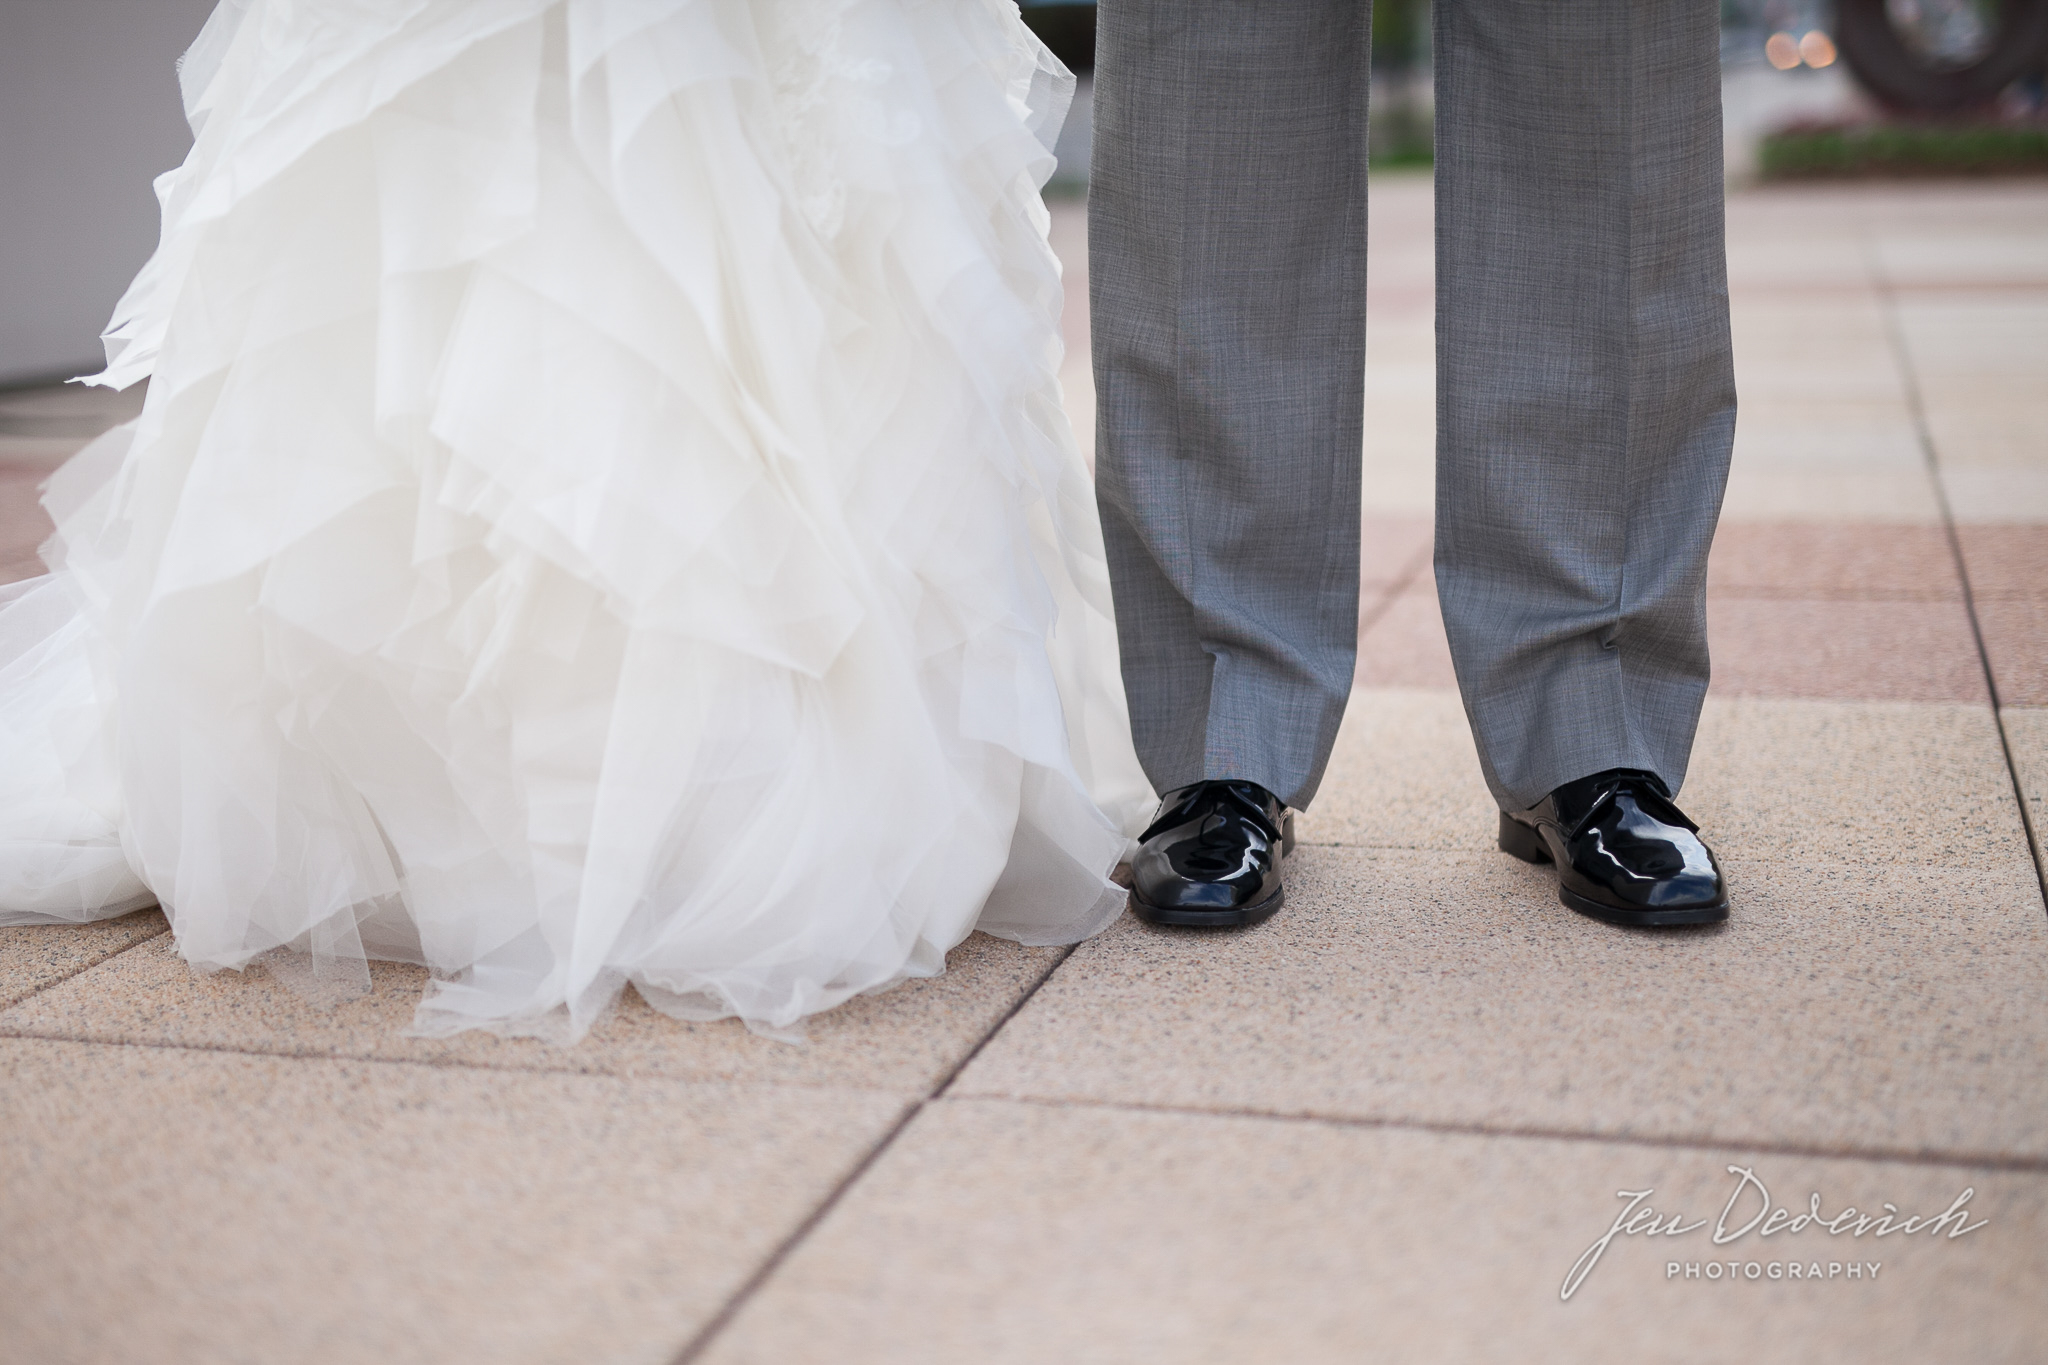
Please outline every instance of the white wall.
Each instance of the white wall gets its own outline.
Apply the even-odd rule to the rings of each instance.
[[[155,244],[158,226],[152,179],[181,161],[191,144],[178,98],[174,63],[213,9],[213,0],[0,0],[0,386],[68,376],[101,368],[104,358],[97,339],[118,297]]]

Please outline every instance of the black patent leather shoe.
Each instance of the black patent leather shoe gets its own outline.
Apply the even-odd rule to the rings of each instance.
[[[1253,924],[1272,916],[1284,903],[1281,861],[1293,844],[1292,815],[1270,791],[1250,781],[1209,779],[1166,793],[1154,822],[1142,833],[1132,865],[1132,912],[1153,924],[1195,927],[1235,927]]]
[[[1663,782],[1651,773],[1629,770],[1611,770],[1564,784],[1526,813],[1500,815],[1500,849],[1530,862],[1554,864],[1558,868],[1560,901],[1570,909],[1611,923],[1634,926],[1682,926],[1726,921],[1729,913],[1725,882],[1711,852],[1697,834],[1697,826],[1674,805]]]

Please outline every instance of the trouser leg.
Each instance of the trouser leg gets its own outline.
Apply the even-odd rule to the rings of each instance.
[[[1617,766],[1650,770],[1679,787],[1709,676],[1704,611],[1705,565],[1726,478],[1735,415],[1724,258],[1717,9],[1698,0],[1438,0],[1435,6],[1438,312],[1437,582],[1457,675],[1490,787],[1503,806],[1523,810],[1565,781]]]
[[[1097,480],[1136,746],[1153,784],[1163,790],[1205,778],[1246,777],[1300,807],[1320,782],[1355,667],[1363,381],[1369,4],[1346,0],[1102,0],[1099,13],[1090,220],[1091,317],[1099,418]]]

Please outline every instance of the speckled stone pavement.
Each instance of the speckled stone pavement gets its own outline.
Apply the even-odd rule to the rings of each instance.
[[[801,1048],[626,1007],[583,1047],[402,1037],[420,973],[380,967],[368,996],[323,1011],[260,972],[193,978],[154,911],[83,929],[0,929],[0,1362],[834,1362],[1427,1362],[2036,1361],[2048,1358],[2048,930],[2038,840],[2048,803],[2048,182],[1749,190],[1730,201],[1731,286],[1743,413],[1710,590],[1715,680],[1684,799],[1729,868],[1736,912],[1725,927],[1657,934],[1606,927],[1563,910],[1544,876],[1500,854],[1450,673],[1428,567],[1433,423],[1428,182],[1384,176],[1375,188],[1365,590],[1359,682],[1324,795],[1304,818],[1285,916],[1234,936],[1158,932],[1128,919],[1071,953],[970,939],[945,975],[821,1018]],[[110,413],[77,391],[0,395],[0,581],[36,572],[35,482]],[[1070,398],[1090,424],[1081,213],[1059,206],[1055,242],[1069,261]]]

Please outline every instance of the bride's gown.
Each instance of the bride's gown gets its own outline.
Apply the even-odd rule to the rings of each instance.
[[[580,1036],[629,981],[659,1009],[780,1029],[855,994],[941,970],[945,952],[976,928],[1037,944],[1099,931],[1123,904],[1108,876],[1152,799],[1127,735],[1098,522],[1057,391],[1059,275],[1038,190],[1069,81],[1003,0],[225,0],[179,69],[198,145],[160,184],[163,242],[116,312],[104,384],[152,379],[142,417],[91,445],[52,479],[52,574],[0,592],[0,924],[92,920],[160,900],[187,960],[208,971],[288,948],[326,977],[361,977],[365,957],[423,961],[434,975],[415,1028]]]

